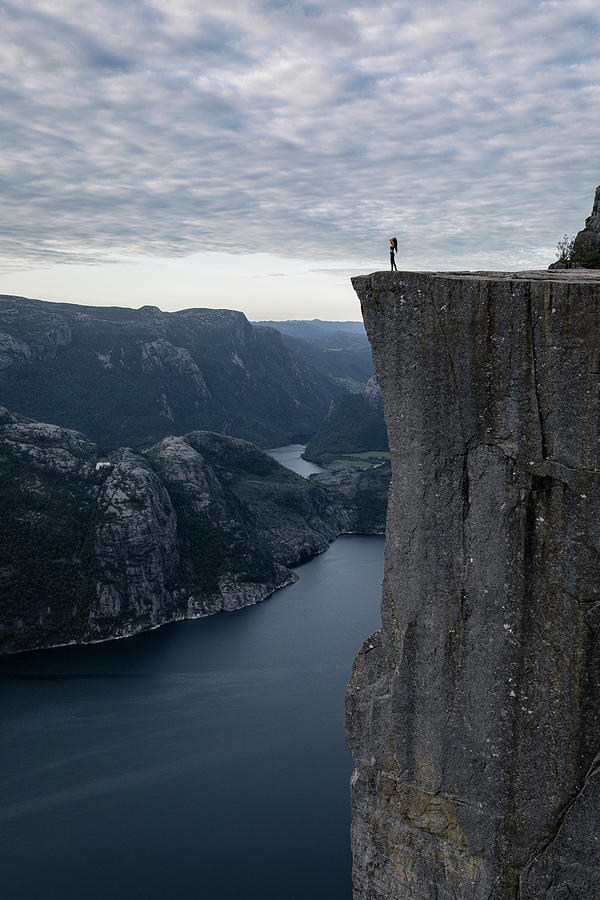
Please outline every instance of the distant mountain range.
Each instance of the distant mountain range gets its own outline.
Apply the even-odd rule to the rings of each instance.
[[[248,439],[264,447],[305,440],[317,430],[333,398],[343,390],[336,376],[310,365],[309,354],[292,352],[276,329],[250,324],[242,313],[230,310],[192,309],[167,314],[149,305],[138,310],[115,307],[92,307],[0,295],[0,403],[23,415],[81,431],[108,450],[121,446],[146,447],[167,435],[207,429]]]
[[[326,348],[338,347],[353,348],[363,348],[369,345],[368,338],[362,321],[330,321],[316,319],[312,320],[286,320],[280,321],[268,320],[258,321],[253,324],[266,326],[275,328],[284,334],[303,339]]]
[[[357,391],[374,375],[374,369],[370,345],[362,322],[329,322],[316,319],[309,321],[294,320],[284,321],[264,321],[255,324],[276,328],[283,336],[284,344],[298,356],[321,373],[334,379],[347,390]]]

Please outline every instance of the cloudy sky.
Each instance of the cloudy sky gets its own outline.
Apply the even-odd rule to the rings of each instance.
[[[351,273],[388,267],[388,236],[398,235],[400,269],[454,269],[547,267],[559,236],[581,229],[600,179],[600,5],[597,0],[414,0],[311,3],[275,0],[20,0],[0,3],[1,182],[0,291],[56,300],[138,306],[150,302],[169,310],[193,305],[239,307],[252,318],[359,318],[359,308],[347,279]]]

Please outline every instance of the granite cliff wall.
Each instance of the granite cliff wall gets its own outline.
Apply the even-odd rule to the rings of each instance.
[[[600,897],[600,443],[600,272],[508,273],[381,273],[352,279],[362,305],[384,402],[392,459],[381,630],[365,642],[356,660],[347,698],[347,732],[356,767],[352,777],[354,900],[516,900]]]

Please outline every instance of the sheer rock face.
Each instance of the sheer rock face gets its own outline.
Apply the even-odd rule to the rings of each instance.
[[[356,767],[352,777],[354,900],[532,900],[577,897],[600,896],[599,838],[600,660],[600,272],[556,273],[381,273],[352,279],[362,305],[384,402],[392,459],[381,630],[365,642],[356,660],[347,698],[347,732]]]

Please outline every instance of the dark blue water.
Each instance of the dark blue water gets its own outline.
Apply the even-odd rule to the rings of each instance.
[[[384,538],[345,535],[320,556],[298,569],[301,580],[258,606],[197,621],[177,623],[129,640],[33,653],[0,660],[1,721],[0,750],[0,889],[3,900],[171,900],[255,900],[350,900],[349,783],[351,760],[344,741],[344,690],[359,643],[378,627]]]

